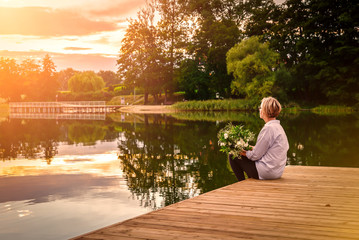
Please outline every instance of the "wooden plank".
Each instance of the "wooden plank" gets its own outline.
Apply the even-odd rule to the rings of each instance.
[[[238,224],[209,224],[208,219],[204,219],[200,222],[196,222],[192,220],[189,222],[168,220],[166,219],[153,219],[148,217],[142,218],[131,222],[131,224],[138,224],[138,226],[144,226],[149,225],[154,228],[179,229],[181,227],[182,231],[195,232],[205,232],[221,236],[225,232],[234,236],[239,236],[244,238],[248,238],[256,236],[262,236],[274,239],[292,237],[297,236],[298,238],[313,239],[313,240],[330,237],[354,239],[352,233],[339,233],[335,231],[320,231],[318,230],[314,231],[310,229],[302,228],[298,228],[286,226],[286,231],[276,230],[281,228],[281,225],[277,224],[276,228],[266,225],[259,225],[255,223],[249,223],[245,221],[239,222],[241,227],[242,228],[238,228]]]
[[[359,233],[359,169],[351,168],[314,167],[289,166],[281,179],[264,181],[251,179],[230,185],[172,205],[164,208],[78,237],[73,239],[93,240],[99,239],[250,239],[358,239]]]
[[[257,222],[265,222],[264,226],[269,227],[276,229],[285,226],[287,230],[289,228],[304,229],[304,231],[311,230],[332,232],[351,233],[355,233],[359,235],[359,228],[352,229],[348,228],[342,228],[333,230],[330,226],[316,223],[309,225],[306,223],[295,222],[281,221],[272,221],[259,217],[248,217],[244,218],[241,216],[230,216],[223,214],[215,214],[211,213],[210,215],[207,214],[197,213],[194,217],[192,213],[186,214],[185,212],[175,211],[167,211],[160,214],[147,215],[142,217],[152,217],[155,219],[159,218],[160,219],[174,220],[174,219],[186,222],[188,221],[190,222],[194,221],[205,222],[208,224],[225,225],[233,225],[238,226],[239,223],[242,227],[245,225],[253,225],[260,226]]]

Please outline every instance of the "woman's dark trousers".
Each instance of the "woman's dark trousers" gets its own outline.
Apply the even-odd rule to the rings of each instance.
[[[247,176],[250,178],[259,179],[258,174],[255,163],[256,162],[252,161],[245,156],[242,156],[234,158],[233,157],[232,155],[229,155],[228,158],[232,169],[236,176],[239,182],[240,181],[245,180],[245,177],[244,172],[246,172]]]

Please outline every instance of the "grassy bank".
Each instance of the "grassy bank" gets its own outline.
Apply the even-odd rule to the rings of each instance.
[[[247,100],[241,99],[226,99],[224,100],[212,100],[196,101],[192,101],[178,102],[172,105],[174,108],[183,111],[229,111],[234,110],[245,111],[258,109],[257,108],[259,104],[258,101]]]
[[[226,99],[224,100],[212,100],[196,101],[192,101],[178,102],[172,105],[176,109],[182,111],[234,111],[232,110],[241,111],[257,111],[257,107],[260,105],[260,101],[256,100],[234,99]],[[292,102],[287,104],[282,104],[283,112],[294,114],[304,110],[309,110],[317,114],[328,115],[349,114],[357,111],[357,109],[353,107],[333,105],[321,105],[316,107],[308,108],[303,108],[296,103]]]

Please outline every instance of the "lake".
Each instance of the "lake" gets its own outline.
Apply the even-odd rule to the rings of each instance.
[[[131,218],[236,182],[225,155],[219,151],[217,140],[217,132],[229,122],[240,124],[258,134],[264,123],[256,113],[220,112],[210,113],[182,113],[166,115],[109,114],[102,120],[84,120],[4,118],[0,120],[0,239],[66,239],[121,221]],[[342,167],[359,167],[359,158],[357,153],[359,136],[359,114],[348,114],[328,116],[304,112],[293,114],[284,112],[279,118],[287,134],[290,146],[288,154],[288,165],[330,166]]]

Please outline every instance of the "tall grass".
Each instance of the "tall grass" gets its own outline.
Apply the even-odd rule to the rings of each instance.
[[[178,102],[172,105],[174,108],[179,110],[186,111],[220,111],[239,110],[246,111],[250,110],[254,110],[258,107],[259,103],[256,99],[256,101],[252,100],[236,99],[227,99],[223,100],[212,100],[196,101],[192,101]]]

